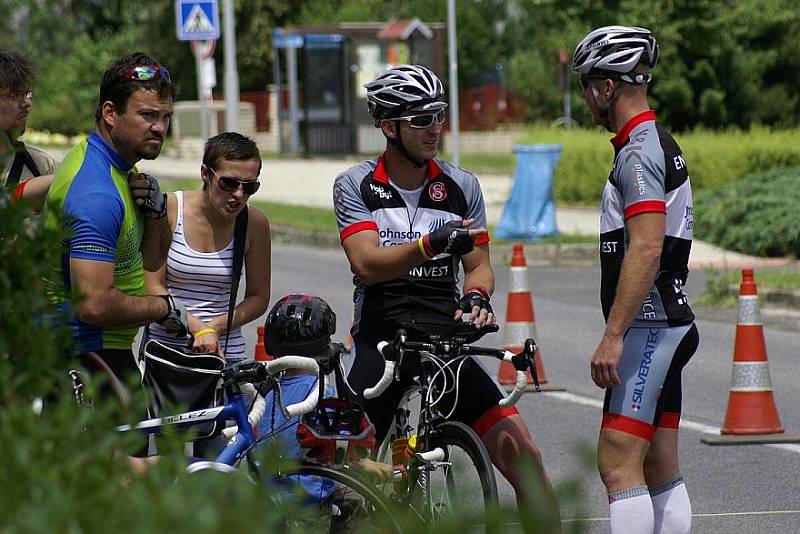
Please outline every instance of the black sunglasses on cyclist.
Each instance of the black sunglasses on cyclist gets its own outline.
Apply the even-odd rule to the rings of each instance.
[[[251,195],[257,192],[260,187],[260,182],[256,180],[242,180],[232,177],[218,175],[214,169],[208,167],[213,174],[217,176],[217,182],[220,189],[226,192],[235,192],[240,186],[246,195]]]
[[[169,71],[164,67],[157,65],[146,65],[133,67],[124,74],[122,78],[123,81],[150,81],[160,76],[162,78],[169,82],[170,78]]]
[[[392,120],[400,120],[407,121],[412,128],[423,129],[431,127],[435,120],[437,124],[442,125],[445,121],[445,110],[437,111],[439,112],[399,117]]]

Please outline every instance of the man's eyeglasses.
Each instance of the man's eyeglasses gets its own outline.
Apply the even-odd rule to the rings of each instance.
[[[435,120],[437,124],[442,125],[445,121],[445,110],[438,111],[440,112],[398,117],[391,120],[400,120],[407,121],[412,128],[423,129],[431,127]]]
[[[220,189],[226,192],[235,192],[241,185],[241,187],[245,195],[251,195],[257,192],[260,187],[260,182],[256,180],[241,180],[237,178],[225,176],[219,176],[215,170],[209,167],[208,168],[213,174],[217,176],[217,182]]]
[[[14,92],[4,95],[0,95],[6,98],[19,101],[30,100],[33,98],[33,91],[29,90],[24,91]]]
[[[155,79],[159,76],[167,81],[170,81],[169,71],[164,67],[157,65],[146,65],[133,67],[124,74],[122,78],[123,81],[149,81]]]

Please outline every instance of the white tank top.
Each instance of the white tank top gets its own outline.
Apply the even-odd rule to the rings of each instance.
[[[211,252],[199,252],[192,249],[187,242],[184,232],[183,191],[177,191],[177,219],[167,260],[166,275],[166,284],[170,294],[185,304],[188,311],[205,323],[218,316],[227,314],[230,295],[234,245],[233,238],[221,251]],[[230,334],[225,355],[228,363],[246,359],[245,341],[239,329],[233,329]],[[150,337],[168,343],[181,343],[175,337],[169,334],[158,324],[150,323]],[[220,334],[220,343],[225,351],[225,334]]]

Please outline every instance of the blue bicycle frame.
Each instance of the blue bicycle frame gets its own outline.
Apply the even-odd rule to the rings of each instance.
[[[248,419],[248,411],[246,405],[246,395],[242,393],[235,393],[230,396],[229,402],[222,406],[198,410],[167,416],[144,420],[132,425],[122,425],[117,427],[117,431],[140,431],[149,435],[161,433],[164,427],[173,426],[181,430],[185,430],[194,426],[216,421],[222,422],[235,419],[238,427],[236,435],[229,439],[215,461],[221,463],[233,466],[241,459],[256,441],[255,435]]]

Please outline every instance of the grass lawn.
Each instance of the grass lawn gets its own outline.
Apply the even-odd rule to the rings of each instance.
[[[741,270],[726,270],[705,269],[705,277],[706,291],[698,300],[698,304],[709,305],[718,305],[732,307],[737,306],[737,297],[730,292],[731,287],[738,287],[741,281]],[[788,268],[782,269],[755,269],[755,280],[759,289],[791,290],[800,290],[800,270]]]

